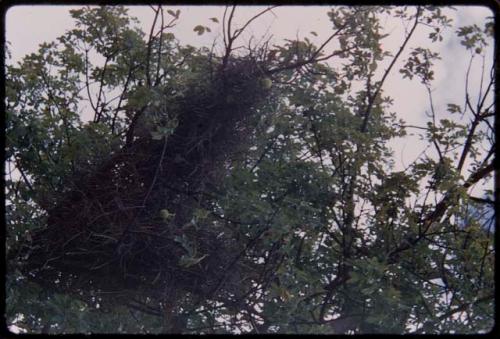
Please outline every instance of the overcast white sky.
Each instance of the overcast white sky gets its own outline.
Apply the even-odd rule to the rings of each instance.
[[[487,16],[493,15],[489,8],[477,6],[462,6],[452,10],[444,10],[453,20],[453,25],[444,36],[444,40],[432,45],[441,54],[442,60],[436,63],[435,78],[433,85],[434,104],[442,119],[446,113],[446,104],[452,102],[462,105],[464,100],[465,72],[470,55],[460,44],[454,33],[458,27],[475,23],[481,28]],[[80,6],[17,6],[9,9],[6,15],[6,40],[11,43],[10,48],[14,62],[19,61],[24,55],[35,51],[40,43],[51,41],[75,25],[69,14],[69,10]],[[251,35],[260,36],[268,31],[278,43],[283,38],[307,37],[313,41],[319,42],[330,34],[331,25],[326,14],[329,8],[324,6],[282,6],[256,21],[250,28],[247,37]],[[210,21],[210,17],[222,18],[224,6],[172,6],[167,9],[181,10],[180,22],[172,31],[182,43],[197,46],[210,46],[221,30],[219,25]],[[424,113],[430,109],[426,89],[416,80],[401,79],[397,65],[384,85],[385,93],[394,98],[393,111],[410,124],[424,125],[428,118]],[[395,169],[401,169],[415,159],[421,151],[423,146],[416,137],[406,137],[391,143],[396,157]],[[403,31],[399,21],[394,19],[390,19],[382,23],[385,31],[392,34],[382,42],[385,48],[395,53],[403,39]],[[154,16],[152,9],[147,6],[131,6],[129,13],[138,18],[144,31],[148,32]],[[236,10],[235,24],[240,23],[266,7],[252,6],[243,6]],[[416,34],[409,47],[430,46],[430,42],[427,38],[429,31],[424,27]],[[212,33],[199,36],[192,30],[198,23],[212,27]],[[478,88],[479,74],[472,69],[473,78],[470,84],[470,88]],[[493,57],[493,49],[491,45],[487,53],[490,65]],[[309,31],[314,31],[318,33],[317,39]],[[399,66],[403,64],[404,56],[400,59]],[[475,69],[480,70],[478,62]],[[384,67],[378,67],[382,72]]]

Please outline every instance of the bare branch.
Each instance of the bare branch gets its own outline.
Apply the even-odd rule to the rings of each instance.
[[[19,161],[17,158],[15,159],[16,167],[19,171],[25,183],[28,187],[30,191],[34,192],[33,186],[31,184],[29,180],[23,170],[22,166],[20,166]]]
[[[231,10],[231,14],[230,12],[227,24],[227,32],[228,40],[230,43],[231,45],[231,40],[235,41],[234,40],[231,35],[231,27],[232,21],[234,17],[234,13],[236,8],[236,4],[235,6],[234,4]]]
[[[484,105],[486,99],[491,91],[491,89],[495,82],[495,77],[493,74],[490,78],[490,80],[486,89],[483,97],[478,105],[478,111],[476,112],[480,113],[481,112]],[[495,59],[493,63],[495,66]]]
[[[159,32],[159,44],[157,56],[156,76],[154,84],[155,86],[158,85],[160,78],[159,74],[160,70],[161,60],[161,54],[163,39],[163,32],[165,28],[164,25],[164,16],[163,9],[160,5],[161,19],[161,26]]]
[[[438,321],[441,321],[459,312],[461,312],[466,311],[469,307],[483,302],[494,301],[495,296],[492,294],[490,295],[487,295],[477,299],[472,302],[466,303],[463,304],[453,309],[438,317]]]
[[[472,123],[467,136],[457,167],[457,172],[460,174],[461,171],[465,162],[467,156],[472,146],[472,142],[475,132],[476,129],[480,121],[479,115],[475,115],[475,117]]]
[[[156,10],[155,9],[155,14],[152,26],[151,27],[148,42],[147,48],[146,65],[146,71],[145,69],[146,74],[147,84],[149,88],[151,86],[150,69],[150,59],[152,47],[153,38],[153,34],[160,11],[161,6],[160,4]]]
[[[126,140],[125,147],[127,147],[131,146],[133,140],[135,127],[140,117],[147,107],[148,106],[143,106],[142,108],[137,111],[134,115],[128,128],[126,134]]]
[[[222,59],[222,64],[220,68],[225,69],[231,53],[233,49],[232,48],[232,44],[233,46],[234,39],[231,35],[231,25],[236,5],[233,5],[231,12],[227,21],[227,32],[226,29],[223,33],[223,34],[225,38],[225,47],[226,47],[224,55]],[[224,13],[223,22],[224,23],[226,15],[227,10],[227,6]],[[224,30],[225,26],[223,23],[223,28]],[[226,33],[227,35],[227,40],[226,37]]]
[[[85,51],[85,86],[87,91],[87,95],[91,106],[97,116],[97,109],[93,102],[92,97],[90,92],[89,77],[88,73],[89,65],[89,60],[88,55],[89,49],[86,48]]]
[[[107,66],[109,61],[112,56],[112,55],[106,57],[104,65],[100,75],[99,88],[98,99],[97,97],[96,106],[97,110],[95,115],[94,118],[94,122],[99,122],[100,119],[102,115],[104,109],[104,105],[99,112],[99,106],[101,102],[101,98],[103,94],[104,80],[104,76],[107,69]]]
[[[226,20],[227,10],[229,6],[226,6],[223,15],[222,24],[223,36],[223,40],[225,49],[227,50],[228,43],[226,35]]]
[[[469,199],[475,202],[480,203],[493,205],[496,203],[492,200],[478,197],[470,196],[469,195]]]
[[[279,6],[280,5],[275,5],[270,7],[269,7],[255,15],[244,24],[242,28],[235,30],[234,35],[234,39],[238,38],[243,32],[251,22],[252,22],[264,14]]]
[[[146,206],[147,199],[148,199],[156,182],[161,169],[165,154],[167,145],[167,139],[165,136],[161,155],[156,169],[155,172],[152,182],[144,198],[142,205]]]
[[[391,70],[400,56],[404,50],[407,44],[414,33],[419,23],[418,19],[419,19],[421,13],[421,9],[419,5],[416,15],[414,23],[409,33],[405,38],[403,43],[394,57],[389,66],[384,73],[373,95],[369,99],[369,103],[364,115],[364,119],[361,127],[361,131],[364,132],[366,131],[370,114],[374,103],[376,98],[380,92],[385,81],[388,75],[390,74]]]
[[[111,126],[111,133],[114,134],[116,121],[119,111],[120,111],[123,100],[128,89],[128,86],[130,82],[132,75],[133,69],[135,68],[130,67],[127,76],[122,93],[121,92],[120,97],[116,108],[115,109],[115,113],[113,116]]]
[[[466,73],[465,82],[465,87],[466,99],[465,97],[466,102],[464,106],[466,106],[462,115],[462,116],[465,114],[467,106],[475,115],[474,109],[473,109],[470,103],[468,94],[469,92],[468,88],[470,73],[471,68],[473,59],[474,59],[474,55],[471,55],[467,69]]]
[[[344,53],[349,50],[355,48],[355,46],[352,46],[343,50],[336,51],[326,57],[318,58],[323,50],[334,37],[338,36],[341,32],[346,26],[348,24],[344,24],[344,25],[338,28],[330,37],[326,39],[323,43],[315,52],[311,57],[306,60],[302,60],[292,64],[267,70],[265,73],[269,75],[277,73],[285,70],[294,69],[301,67],[308,64],[314,63],[320,61],[326,60],[334,56]]]

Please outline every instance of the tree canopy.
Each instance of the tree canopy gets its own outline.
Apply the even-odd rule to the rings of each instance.
[[[246,22],[235,23],[236,6],[227,6],[222,17],[209,20],[221,24],[222,42],[199,48],[183,44],[176,36],[176,26],[183,13],[159,6],[151,7],[154,17],[150,30],[144,33],[124,6],[102,6],[70,10],[76,25],[53,42],[41,44],[38,50],[12,65],[7,49],[5,72],[7,270],[6,285],[7,324],[31,333],[473,333],[490,331],[494,323],[494,230],[493,190],[471,194],[475,184],[491,181],[495,146],[493,125],[495,69],[482,68],[480,89],[467,87],[462,98],[443,107],[434,107],[432,99],[434,64],[440,55],[432,49],[446,30],[454,29],[471,61],[487,57],[485,50],[493,35],[493,18],[478,26],[454,27],[442,7],[325,7],[332,29],[318,46],[306,37],[276,43],[247,37],[249,27],[279,8],[267,7]],[[392,73],[421,83],[429,93],[428,121],[422,126],[408,125],[393,109],[391,98],[383,90]],[[403,170],[396,170],[389,142],[416,132],[429,147]],[[385,50],[382,41],[387,37],[382,18],[399,18],[406,28],[404,39],[396,51]],[[414,48],[409,43],[419,29],[428,32],[428,45]],[[213,28],[200,24],[192,28],[200,36]],[[468,81],[471,67],[462,71]]]

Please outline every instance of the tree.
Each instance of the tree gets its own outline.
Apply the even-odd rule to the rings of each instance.
[[[143,33],[121,6],[71,10],[76,27],[22,60],[18,66],[6,65],[6,107],[7,312],[8,322],[30,332],[59,333],[81,332],[284,333],[470,333],[490,330],[493,324],[494,258],[492,215],[481,213],[493,200],[491,191],[486,198],[471,196],[469,188],[492,177],[494,148],[493,107],[494,70],[475,98],[467,87],[465,105],[449,103],[445,119],[432,104],[433,61],[440,56],[427,47],[409,49],[408,43],[418,29],[428,29],[430,41],[437,42],[451,23],[439,7],[339,7],[328,10],[333,32],[317,47],[307,38],[286,41],[281,45],[271,45],[270,41],[241,45],[241,36],[254,21],[274,10],[268,7],[238,28],[234,26],[236,7],[226,7],[223,17],[210,20],[222,23],[223,47],[220,53],[214,48],[183,46],[174,35],[181,12],[152,6],[155,16],[149,34]],[[402,76],[419,79],[430,95],[431,110],[427,126],[410,126],[390,112],[391,98],[383,95],[383,85],[405,54]],[[401,171],[392,170],[393,155],[386,143],[416,128],[439,156],[423,155]],[[456,31],[472,58],[483,55],[494,30],[492,20],[483,27],[467,26]],[[395,54],[383,50],[381,17],[398,17],[409,26],[404,40]],[[200,24],[193,29],[201,35],[211,28]],[[385,61],[388,66],[382,73],[376,67]]]

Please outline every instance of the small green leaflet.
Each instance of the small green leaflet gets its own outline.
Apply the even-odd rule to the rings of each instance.
[[[178,10],[175,12],[172,10],[167,10],[167,13],[172,16],[176,18],[177,19],[178,19],[180,14],[180,10]]]
[[[205,27],[200,25],[197,25],[193,30],[197,32],[199,34],[197,35],[202,35],[205,31]]]
[[[204,258],[208,256],[208,254],[206,254],[201,257],[197,258],[193,257],[189,257],[184,255],[180,258],[179,263],[180,266],[187,268],[195,265],[201,262]]]

